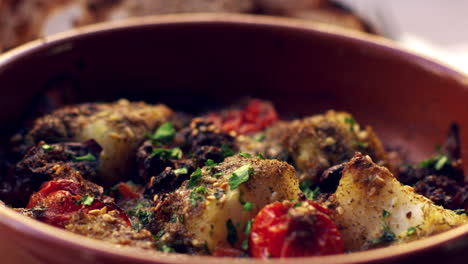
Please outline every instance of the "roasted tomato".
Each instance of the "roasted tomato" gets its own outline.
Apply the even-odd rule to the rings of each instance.
[[[42,215],[37,218],[46,223],[59,227],[64,227],[69,221],[73,215],[79,212],[83,212],[86,213],[94,209],[100,209],[104,207],[108,207],[107,210],[116,210],[120,212],[120,217],[130,226],[131,224],[127,216],[122,210],[112,203],[108,204],[104,203],[98,199],[82,193],[80,185],[73,181],[69,180],[47,181],[40,190],[32,195],[26,208],[42,207],[47,208]]]
[[[255,99],[248,102],[244,109],[233,109],[224,111],[220,113],[211,113],[206,116],[225,132],[235,131],[239,134],[247,134],[264,130],[267,127],[271,125],[278,120],[278,116],[274,108],[271,103],[261,100]]]
[[[265,206],[255,217],[249,239],[249,245],[250,253],[253,257],[260,258],[279,258],[292,257],[313,256],[344,253],[344,244],[336,226],[330,218],[330,212],[316,203],[311,201],[293,202],[286,202],[278,202]]]

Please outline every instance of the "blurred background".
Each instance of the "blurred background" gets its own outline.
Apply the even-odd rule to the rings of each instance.
[[[187,12],[214,12],[247,13],[298,18],[308,21],[332,24],[350,29],[378,35],[394,40],[404,47],[445,62],[468,74],[468,34],[464,33],[468,26],[468,1],[464,0],[350,0],[185,0],[0,0],[0,53],[31,40],[72,28],[104,21],[123,19],[128,17]]]

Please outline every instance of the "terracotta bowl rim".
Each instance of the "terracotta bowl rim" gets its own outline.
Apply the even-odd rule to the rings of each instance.
[[[179,24],[230,24],[246,26],[255,25],[276,28],[287,28],[322,34],[344,39],[346,41],[355,41],[375,49],[384,49],[385,53],[405,58],[436,74],[444,74],[468,86],[468,76],[446,64],[405,49],[390,40],[364,33],[344,29],[330,25],[288,18],[239,14],[213,13],[202,13],[200,14],[182,14],[149,16],[102,23],[74,29],[30,42],[0,55],[0,72],[10,63],[48,47],[82,37],[86,35],[101,34],[105,32],[149,26],[161,26]],[[209,256],[195,256],[173,253],[169,254],[135,248],[128,248],[118,247],[112,244],[78,235],[46,224],[16,213],[13,209],[0,205],[0,224],[25,236],[62,245],[75,250],[89,250],[97,255],[106,255],[130,261],[173,263],[191,262],[206,263],[230,263],[234,259],[227,258],[223,259]],[[288,259],[275,259],[267,261],[274,263],[288,263],[292,260],[296,263],[368,263],[378,260],[396,258],[429,250],[441,246],[445,243],[468,235],[468,224],[461,226],[431,237],[408,243],[382,248],[344,254],[325,256]],[[235,262],[264,263],[264,261],[253,259],[236,259]]]

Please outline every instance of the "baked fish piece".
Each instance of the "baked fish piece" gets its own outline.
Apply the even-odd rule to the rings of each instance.
[[[160,243],[166,243],[172,246],[175,240],[182,240],[190,247],[208,250],[210,252],[218,248],[235,248],[240,249],[247,239],[244,230],[251,220],[264,206],[273,202],[291,199],[297,199],[299,192],[298,181],[293,167],[286,163],[276,160],[266,160],[258,158],[241,157],[237,155],[227,158],[218,165],[206,166],[194,172],[189,180],[173,193],[166,194],[165,198],[161,198],[155,209],[155,219],[160,219],[159,229],[166,233],[160,238]]]
[[[99,158],[100,162],[98,170],[99,182],[107,186],[124,178],[134,164],[136,150],[145,138],[145,133],[149,132],[166,121],[172,114],[172,110],[162,104],[154,105],[138,102],[132,102],[123,99],[112,103],[89,103],[63,107],[34,121],[31,129],[20,139],[21,145],[20,149],[25,149],[43,140],[48,144],[60,142],[82,142],[93,139],[103,148]]]
[[[382,246],[395,243],[400,243],[418,239],[442,232],[461,225],[468,223],[468,215],[459,215],[455,212],[436,205],[431,201],[423,196],[415,193],[412,187],[400,183],[389,170],[374,163],[370,157],[358,153],[345,167],[337,190],[329,199],[330,204],[334,211],[334,219],[341,233],[347,249],[353,251]]]
[[[318,177],[327,169],[335,165],[348,161],[354,156],[355,152],[361,152],[371,156],[379,165],[390,166],[387,155],[380,140],[370,126],[363,128],[357,123],[351,114],[344,112],[339,112],[332,110],[328,110],[325,114],[315,115],[301,119],[290,121],[280,121],[268,128],[267,128],[260,141],[258,134],[253,136],[238,136],[238,143],[240,150],[246,152],[253,154],[259,152],[270,158],[276,158],[293,163],[298,170],[300,181],[309,180],[313,182],[318,182]]]

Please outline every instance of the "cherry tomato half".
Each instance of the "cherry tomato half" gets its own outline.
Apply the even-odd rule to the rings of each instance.
[[[288,201],[286,202],[278,202],[265,206],[255,217],[249,239],[249,249],[252,256],[258,258],[281,258],[290,257],[313,256],[344,253],[344,244],[336,226],[330,218],[330,211],[311,201],[305,201],[296,203]]]

